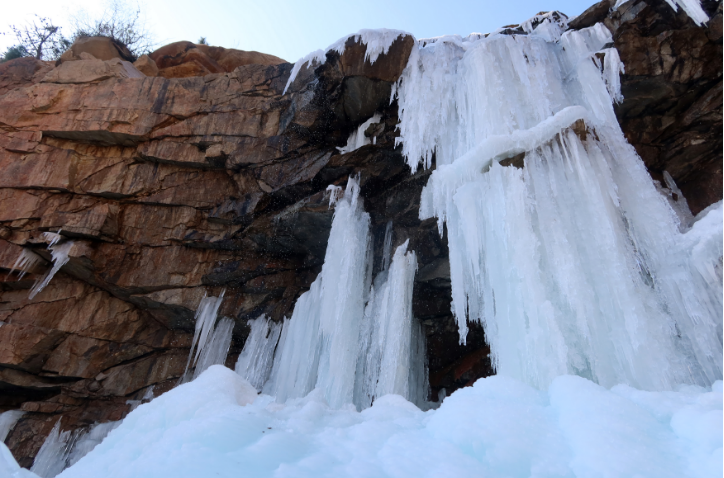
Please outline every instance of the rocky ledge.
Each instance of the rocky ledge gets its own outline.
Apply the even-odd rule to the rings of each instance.
[[[277,321],[287,315],[321,269],[332,217],[325,190],[329,184],[343,185],[350,174],[360,174],[366,210],[371,214],[376,253],[375,268],[379,270],[385,227],[392,220],[395,246],[408,239],[420,262],[413,297],[414,313],[426,330],[432,398],[444,387],[449,392],[492,373],[482,329],[473,327],[465,347],[458,344],[457,328],[450,313],[450,283],[446,240],[438,235],[435,222],[418,220],[419,194],[431,171],[411,173],[395,145],[398,114],[389,96],[416,41],[402,34],[374,64],[365,61],[366,46],[350,38],[342,55],[328,51],[325,64],[302,69],[284,94],[293,65],[270,55],[178,42],[135,60],[107,39],[89,39],[77,44],[56,64],[23,57],[0,65],[0,271],[0,410],[22,409],[25,413],[5,441],[23,466],[28,466],[59,417],[65,430],[122,418],[150,389],[156,395],[174,386],[182,373],[190,345],[194,311],[205,294],[227,293],[219,314],[235,319],[234,340],[227,364],[232,366],[249,332],[245,320],[265,314]],[[657,180],[667,170],[679,184],[695,212],[722,198],[721,3],[703,2],[713,20],[701,28],[657,0],[631,0],[615,12],[612,1],[604,0],[570,23],[573,29],[604,21],[611,30],[627,72],[622,77],[623,102],[616,108],[622,128]],[[59,232],[69,249],[69,260],[43,291],[29,300],[29,290],[50,265],[45,232]],[[341,152],[350,134],[377,114],[364,133],[370,143],[350,152]],[[41,257],[23,278],[11,270],[25,249]]]

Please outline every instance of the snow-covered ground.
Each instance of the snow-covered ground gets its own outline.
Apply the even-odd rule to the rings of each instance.
[[[722,381],[716,382],[712,390],[691,386],[675,392],[645,392],[621,385],[609,390],[577,376],[558,376],[547,391],[539,391],[511,378],[496,376],[478,380],[474,386],[462,389],[447,397],[439,409],[423,412],[397,394],[380,397],[372,407],[358,413],[352,406],[336,410],[329,407],[318,390],[282,405],[256,391],[249,383],[224,366],[212,366],[198,378],[138,407],[89,454],[59,476],[64,478],[223,477],[504,477],[719,477],[722,469]],[[11,456],[3,445],[4,463],[0,463],[0,472],[12,469]],[[5,472],[13,478],[32,476],[27,471]]]

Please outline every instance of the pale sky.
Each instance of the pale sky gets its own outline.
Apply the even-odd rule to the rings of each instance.
[[[472,32],[486,33],[504,25],[520,23],[539,12],[556,9],[572,17],[581,13],[596,0],[396,0],[276,0],[270,1],[248,0],[176,0],[172,2],[159,0],[126,0],[129,5],[139,5],[158,46],[181,40],[197,41],[199,37],[205,36],[211,45],[258,51],[275,55],[292,62],[312,51],[325,48],[340,38],[364,28],[389,28],[407,31],[420,38],[452,34],[466,35]],[[68,20],[77,11],[86,10],[91,16],[101,14],[104,0],[5,0],[0,11],[0,34],[0,53],[16,41],[10,29],[10,24],[23,24],[37,14],[51,18],[69,34]]]

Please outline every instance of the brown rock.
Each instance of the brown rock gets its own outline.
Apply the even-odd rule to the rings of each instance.
[[[406,35],[399,37],[393,42],[386,54],[381,54],[373,64],[365,58],[367,45],[356,41],[354,36],[349,38],[345,45],[345,50],[339,60],[341,70],[344,76],[363,76],[367,78],[391,82],[397,81],[405,67],[415,42],[412,36]]]
[[[173,350],[163,354],[146,357],[128,364],[120,365],[105,372],[106,377],[102,382],[102,386],[98,394],[105,396],[125,396],[148,386],[173,378],[179,378],[183,373],[188,355],[186,351],[178,350]]]
[[[148,55],[157,65],[160,70],[168,67],[177,65],[183,63],[180,60],[187,51],[196,47],[196,45],[191,42],[185,41],[179,41],[163,46]]]
[[[136,69],[142,73],[147,76],[152,77],[158,76],[159,70],[155,62],[149,56],[144,54],[136,60],[133,64]]]
[[[129,62],[117,58],[107,61],[91,59],[87,60],[83,59],[63,63],[58,67],[52,70],[43,78],[42,82],[47,83],[58,83],[62,84],[83,83],[87,83],[106,80],[112,78],[145,78],[145,75],[140,72]]]
[[[276,65],[286,63],[284,60],[275,56],[261,53],[254,51],[244,51],[231,49],[227,49],[217,58],[215,58],[220,66],[227,72],[233,72],[237,67],[255,64],[256,65]]]
[[[53,67],[52,62],[46,62],[30,57],[23,57],[0,63],[0,96],[11,90],[36,83],[48,73]]]
[[[243,51],[203,45],[196,45],[190,42],[181,41],[173,43],[160,48],[149,55],[157,64],[160,69],[160,75],[169,78],[179,78],[197,76],[203,76],[213,73],[231,72],[240,66],[255,64],[267,66],[285,63],[282,59],[274,56],[253,51]]]
[[[153,352],[152,348],[144,345],[129,343],[120,344],[76,335],[70,335],[55,348],[43,365],[43,371],[57,374],[61,376],[70,377],[92,378],[102,371],[119,364]]]
[[[116,41],[107,37],[83,37],[77,39],[65,53],[61,57],[60,62],[81,60],[84,53],[91,55],[95,59],[107,61],[116,58],[126,61],[133,62],[135,59],[127,47]]]
[[[211,73],[205,66],[194,61],[189,62],[159,70],[159,76],[166,78],[184,78],[200,76],[205,76]]]

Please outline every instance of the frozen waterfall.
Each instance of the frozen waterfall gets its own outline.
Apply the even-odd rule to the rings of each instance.
[[[655,186],[643,164],[620,130],[612,104],[620,98],[618,75],[623,68],[614,49],[603,48],[613,40],[602,23],[580,31],[564,31],[565,24],[548,17],[527,35],[492,34],[486,38],[464,41],[455,35],[425,42],[414,52],[396,90],[401,110],[400,141],[411,168],[431,167],[434,156],[436,168],[422,194],[420,218],[438,217],[441,235],[446,227],[450,256],[454,314],[464,343],[469,319],[483,323],[497,371],[544,389],[559,375],[578,374],[607,387],[622,383],[650,390],[670,390],[681,384],[709,385],[722,377],[722,221],[721,204],[700,215],[692,230],[681,234],[678,216]]]
[[[334,215],[322,271],[282,324],[264,316],[248,322],[251,330],[233,372],[223,366],[235,323],[229,318],[216,319],[223,297],[205,297],[199,305],[187,370],[195,363],[195,379],[133,409],[123,421],[95,425],[86,433],[61,431],[59,420],[37,455],[32,473],[22,469],[0,441],[0,475],[43,477],[65,477],[250,476],[477,477],[586,476],[707,477],[722,476],[722,201],[692,217],[671,175],[664,173],[665,186],[655,183],[619,128],[612,105],[621,99],[619,75],[624,69],[604,25],[568,32],[565,16],[542,14],[521,25],[527,35],[477,34],[420,40],[393,94],[399,100],[402,150],[412,170],[435,167],[421,195],[420,218],[437,218],[440,233],[448,237],[453,311],[464,343],[469,320],[482,322],[498,375],[485,378],[448,396],[437,410],[424,411],[428,389],[424,330],[412,314],[412,295],[418,257],[387,223],[379,272],[374,278],[371,221],[360,196],[359,180],[351,176],[345,189],[329,186]],[[369,62],[388,49],[397,32],[365,30],[354,37],[369,44]],[[67,261],[67,249],[51,240],[54,265],[43,284]],[[0,437],[10,431],[21,412],[0,415]],[[346,152],[366,143],[363,124],[350,138]],[[25,251],[15,265],[26,272],[40,258]],[[699,0],[665,0],[696,14]],[[326,58],[321,50],[306,57],[310,64]],[[347,36],[329,48],[342,52]],[[299,61],[287,86],[305,62]]]
[[[299,298],[290,319],[285,320],[279,341],[270,378],[262,390],[280,401],[303,397],[317,387],[333,409],[353,403],[360,409],[369,407],[375,398],[390,393],[398,394],[420,405],[424,404],[427,393],[424,370],[424,338],[419,325],[412,317],[412,288],[417,264],[414,252],[407,252],[407,241],[397,248],[388,270],[380,272],[371,288],[372,256],[369,215],[364,212],[357,179],[350,178],[343,196],[339,199],[337,190],[332,188],[331,203],[335,204],[335,212],[322,271],[307,292]],[[391,248],[391,235],[385,242]]]

